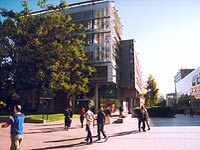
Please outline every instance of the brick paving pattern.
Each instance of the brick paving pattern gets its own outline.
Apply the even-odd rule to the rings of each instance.
[[[151,127],[151,131],[142,132],[138,132],[137,123],[137,119],[130,116],[124,119],[123,123],[116,124],[112,123],[105,126],[105,130],[109,137],[107,141],[103,140],[96,142],[97,136],[94,137],[94,143],[88,146],[85,141],[86,134],[85,128],[81,128],[79,118],[73,118],[72,125],[68,131],[64,131],[64,121],[59,121],[51,123],[39,124],[25,123],[24,132],[24,139],[22,143],[22,150],[84,150],[106,150],[110,149],[115,150],[129,150],[129,149],[146,150],[196,150],[200,149],[200,116],[195,116],[191,119],[188,115],[186,116],[180,115],[176,115],[176,118],[151,118],[150,123]],[[0,128],[0,150],[9,150],[10,142],[9,132],[9,128],[4,129]],[[111,122],[114,122],[118,117],[111,117]],[[94,128],[94,135],[97,135],[97,130],[95,125]]]

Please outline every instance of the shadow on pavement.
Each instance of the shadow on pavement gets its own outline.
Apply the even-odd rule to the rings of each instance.
[[[35,129],[28,129],[31,131],[27,132],[24,132],[24,134],[33,134],[44,133],[57,132],[64,131],[64,127],[54,127],[56,126],[52,127],[48,127],[47,129],[44,125],[44,128],[38,127],[37,129],[33,128]],[[69,130],[77,129],[79,127],[70,127]]]
[[[79,143],[64,145],[54,146],[44,147],[46,148],[41,148],[29,149],[32,150],[46,150],[55,149],[68,148],[76,147],[85,146],[86,144],[86,142],[79,142]]]
[[[134,131],[127,131],[115,133],[111,135],[109,135],[109,139],[110,137],[123,136],[131,134],[134,134],[141,133],[137,130],[132,130]]]
[[[54,126],[63,125],[65,123],[54,123],[50,124],[40,124],[34,125],[39,127],[42,126]]]
[[[77,138],[73,138],[60,140],[55,140],[43,142],[46,143],[55,143],[59,142],[72,141],[76,140],[85,139],[87,137],[81,137]]]

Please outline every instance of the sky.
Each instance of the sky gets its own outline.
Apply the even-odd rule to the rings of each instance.
[[[143,75],[143,79],[145,84],[150,74],[154,77],[156,82],[159,89],[159,94],[175,93],[174,81],[174,77],[180,69],[192,68],[196,69],[200,66],[199,62],[199,55],[200,45],[198,40],[200,39],[200,0],[114,0],[115,5],[122,22],[123,26],[123,33],[122,40],[135,39],[135,50],[137,51],[140,65]],[[0,7],[4,7],[9,10],[13,10],[18,11],[22,9],[21,4],[22,0],[0,0]],[[40,9],[36,5],[38,0],[28,0],[28,5],[30,9],[35,11]],[[48,3],[53,4],[59,4],[60,0],[48,0]],[[70,4],[75,2],[79,2],[82,0],[66,0]]]

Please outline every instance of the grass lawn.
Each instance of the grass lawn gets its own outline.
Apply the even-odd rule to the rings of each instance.
[[[47,121],[45,122],[51,122],[60,120],[64,120],[64,114],[60,113],[58,114],[47,114],[49,115],[45,114],[33,114],[25,115],[26,118],[29,118],[35,120],[33,119],[38,120],[39,120],[43,119]],[[75,118],[79,117],[79,114],[73,114],[73,118]],[[0,117],[10,117],[7,115],[0,115]]]
[[[26,118],[35,119],[43,119],[47,121],[47,122],[51,122],[60,120],[64,120],[64,114],[60,113],[61,114],[47,114],[49,115],[45,114],[39,114],[25,115]],[[79,114],[73,114],[73,118],[75,118],[79,117]]]

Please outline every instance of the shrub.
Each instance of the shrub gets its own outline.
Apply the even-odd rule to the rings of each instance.
[[[158,107],[156,108],[149,108],[147,109],[150,117],[175,117],[176,113],[175,114],[174,110],[169,107]],[[135,115],[133,116],[137,116],[138,112],[140,109],[134,109],[134,113]]]

